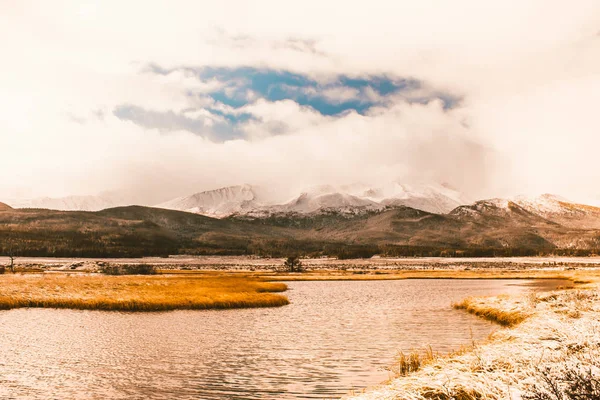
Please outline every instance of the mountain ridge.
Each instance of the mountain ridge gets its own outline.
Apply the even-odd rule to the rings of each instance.
[[[337,186],[331,185],[324,185],[308,188],[287,199],[274,199],[268,188],[246,184],[219,188],[195,193],[155,204],[132,201],[131,196],[119,196],[116,191],[96,196],[70,196],[59,198],[44,197],[25,200],[14,200],[7,202],[14,208],[39,208],[63,211],[99,211],[103,209],[137,204],[200,214],[220,218],[228,217],[232,215],[267,216],[276,213],[309,213],[330,212],[336,209],[341,212],[358,213],[377,209],[382,210],[388,207],[407,206],[430,212],[447,213],[457,206],[470,202],[462,194],[446,185],[433,183],[410,184],[394,182],[384,185],[373,185],[357,184]]]
[[[117,207],[96,212],[31,209],[6,210],[0,213],[0,237],[9,238],[0,242],[0,254],[5,254],[9,240],[19,255],[98,257],[121,257],[176,254],[246,254],[280,256],[288,254],[331,255],[340,257],[382,255],[420,255],[437,256],[445,254],[480,255],[595,254],[600,250],[600,230],[596,229],[568,227],[528,211],[514,202],[493,200],[459,207],[449,214],[439,214],[402,206],[351,214],[335,212],[311,214],[277,214],[262,218],[253,218],[234,216],[219,219],[186,212],[141,206]]]

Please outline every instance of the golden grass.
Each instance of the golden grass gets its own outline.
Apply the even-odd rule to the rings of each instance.
[[[280,283],[265,282],[254,277],[207,274],[192,276],[118,276],[67,274],[36,274],[18,275],[8,274],[0,276],[0,309],[7,309],[27,307],[61,308],[126,311],[160,311],[180,309],[218,309],[283,306],[290,303],[286,297],[275,293],[287,290],[287,285]]]
[[[394,363],[389,369],[396,377],[404,376],[417,371],[423,366],[431,363],[441,356],[434,352],[430,345],[423,351],[413,351],[407,354],[401,352],[398,354]]]
[[[453,304],[453,308],[464,310],[470,313],[501,325],[510,327],[518,324],[524,321],[529,316],[525,313],[518,310],[509,310],[498,308],[492,305],[486,305],[485,302],[478,301],[473,298],[466,298],[460,302]]]
[[[580,280],[581,274],[586,278],[595,277],[600,279],[600,271],[591,271],[581,270],[571,271],[548,269],[515,269],[488,268],[484,269],[435,269],[413,270],[386,270],[364,271],[342,271],[330,270],[312,271],[301,274],[290,274],[256,273],[266,280],[277,281],[329,281],[364,280],[391,280],[414,279],[551,279]]]

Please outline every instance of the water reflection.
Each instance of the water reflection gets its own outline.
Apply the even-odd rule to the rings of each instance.
[[[471,341],[486,337],[496,326],[451,308],[450,304],[467,296],[518,292],[529,289],[521,285],[526,281],[460,280],[406,280],[402,281],[342,282],[292,282],[288,294],[292,304],[283,308],[217,311],[182,311],[159,313],[127,313],[37,309],[24,309],[0,312],[0,398],[58,399],[287,399],[332,398],[379,383],[389,377],[385,369],[399,350],[407,351],[428,344],[438,351],[449,351]]]

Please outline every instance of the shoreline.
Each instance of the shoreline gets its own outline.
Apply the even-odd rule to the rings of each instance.
[[[407,399],[413,400],[430,399],[519,399],[523,396],[548,392],[552,390],[549,383],[563,390],[568,378],[592,369],[597,371],[598,365],[594,361],[600,357],[600,298],[597,283],[587,282],[574,289],[532,293],[526,295],[482,297],[465,299],[454,307],[505,326],[492,334],[488,340],[480,344],[475,343],[469,348],[438,357],[431,357],[415,370],[403,376],[397,376],[385,384],[364,390],[361,394],[345,395],[344,400]]]
[[[301,259],[304,266],[311,270],[325,270],[329,269],[365,271],[376,270],[394,270],[405,269],[418,270],[425,269],[488,268],[492,267],[514,269],[545,268],[571,266],[591,269],[596,268],[600,269],[600,257],[591,257],[537,257],[457,258],[427,257],[395,258],[377,257],[362,259],[308,258]],[[107,263],[112,264],[149,264],[161,269],[217,270],[266,271],[280,268],[283,264],[284,258],[264,258],[253,256],[171,256],[167,257],[119,258],[89,258],[15,257],[15,266],[44,266],[53,268],[81,264]],[[0,256],[0,265],[7,265],[11,261],[6,257]]]

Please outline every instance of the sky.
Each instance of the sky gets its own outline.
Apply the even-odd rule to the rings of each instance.
[[[576,201],[600,204],[600,168],[597,160],[600,145],[600,1],[517,0],[493,1],[468,0],[318,1],[287,2],[277,1],[54,1],[0,0],[0,36],[3,40],[0,67],[0,199],[96,194],[114,190],[149,205],[199,191],[246,183],[267,186],[286,194],[320,184],[381,183],[396,182],[445,183],[475,198],[554,193]]]

